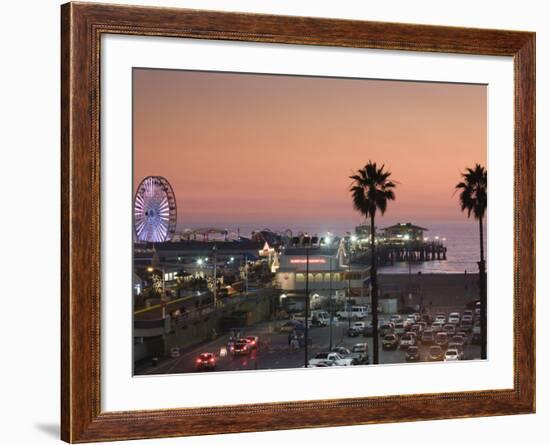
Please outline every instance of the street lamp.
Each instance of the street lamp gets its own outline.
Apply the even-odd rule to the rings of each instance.
[[[329,325],[330,323],[329,332],[329,350],[332,350],[333,344],[333,314],[334,310],[332,296],[332,261],[333,259],[331,255],[329,258],[329,306],[330,310]]]
[[[214,243],[213,250],[213,260],[214,262],[213,267],[213,272],[214,278],[213,287],[214,309],[218,308],[217,307],[217,251],[216,246]]]
[[[347,310],[348,320],[348,329],[351,329],[351,317],[352,313],[351,298],[351,255],[350,255],[348,267],[348,306]]]

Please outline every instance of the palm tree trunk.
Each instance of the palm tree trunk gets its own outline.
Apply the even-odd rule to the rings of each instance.
[[[374,215],[371,215],[371,238],[370,242],[371,246],[371,266],[370,270],[371,284],[371,303],[373,331],[373,364],[379,364],[379,352],[378,317],[378,287],[376,269],[375,237],[375,222]]]
[[[484,253],[483,217],[479,218],[480,242],[480,251],[479,274],[480,298],[480,314],[481,318],[480,323],[481,345],[481,359],[487,359],[487,309],[486,286],[486,277]]]

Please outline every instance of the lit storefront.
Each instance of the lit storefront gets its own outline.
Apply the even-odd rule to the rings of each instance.
[[[306,249],[302,247],[294,248],[287,248],[280,257],[280,265],[276,275],[276,280],[281,290],[286,294],[302,295],[306,288],[306,281],[309,291],[327,297],[332,293],[332,296],[345,294],[349,290],[352,296],[360,297],[368,293],[368,285],[365,290],[364,282],[368,277],[368,269],[349,270],[344,246],[341,244],[334,247],[314,247]],[[306,272],[308,275],[306,280]]]

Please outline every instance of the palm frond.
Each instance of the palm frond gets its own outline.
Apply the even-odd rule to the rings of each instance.
[[[369,161],[366,165],[349,178],[353,181],[350,188],[354,208],[363,214],[366,218],[375,216],[377,209],[383,215],[387,208],[388,201],[395,200],[395,194],[393,190],[396,188],[396,182],[387,179],[391,176],[391,172],[385,169],[385,165],[378,167],[375,162]]]
[[[485,168],[477,163],[474,168],[467,168],[461,174],[463,181],[459,182],[455,187],[455,191],[460,191],[459,198],[460,207],[462,211],[466,211],[469,218],[473,212],[475,219],[482,219],[486,213],[487,203],[487,172]]]

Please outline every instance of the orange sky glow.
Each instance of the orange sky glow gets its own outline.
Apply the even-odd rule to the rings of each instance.
[[[160,175],[168,179],[175,191],[178,208],[178,228],[216,226],[246,231],[266,227],[275,229],[311,227],[328,230],[354,226],[363,220],[353,208],[349,191],[350,175],[369,160],[386,165],[397,182],[396,197],[377,226],[405,220],[418,223],[465,221],[467,217],[460,210],[454,188],[464,168],[479,163],[486,165],[487,90],[485,85],[472,85],[373,80],[134,69],[133,78],[134,120],[134,190],[146,175]]]

